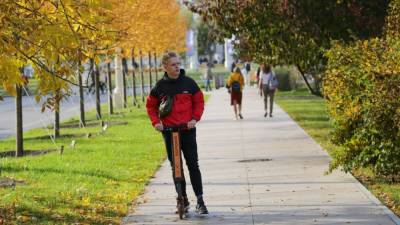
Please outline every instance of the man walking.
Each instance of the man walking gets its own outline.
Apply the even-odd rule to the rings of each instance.
[[[211,86],[212,74],[211,67],[212,69],[212,64],[210,63],[206,63],[206,67],[203,75],[205,87],[206,92],[212,90]]]
[[[201,118],[204,108],[204,101],[203,94],[194,80],[189,77],[185,76],[185,71],[180,68],[180,61],[178,55],[173,52],[166,52],[162,58],[162,65],[165,72],[164,77],[158,81],[148,96],[146,106],[148,115],[155,129],[162,132],[169,160],[172,166],[171,132],[164,130],[164,127],[174,127],[183,125],[187,125],[187,130],[181,131],[181,149],[187,165],[193,189],[197,198],[196,212],[199,214],[209,214],[204,202],[203,197],[203,191],[201,174],[198,163],[197,145],[196,138],[196,124]],[[190,207],[186,192],[186,183],[184,178],[181,182],[182,189],[182,193],[184,197],[184,203],[186,210]],[[165,107],[160,111],[160,104],[166,101],[170,101],[171,107]]]
[[[246,62],[244,67],[246,72],[245,76],[247,77],[245,77],[246,81],[246,85],[249,86],[250,86],[251,82],[250,72],[251,70],[251,66],[250,62]]]

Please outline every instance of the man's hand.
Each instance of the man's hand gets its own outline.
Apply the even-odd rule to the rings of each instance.
[[[160,123],[158,123],[154,125],[154,127],[156,130],[161,132],[162,130],[163,132],[163,128],[164,129],[162,124]]]
[[[187,127],[190,129],[192,129],[196,127],[196,125],[197,121],[193,119],[192,120],[188,122]]]

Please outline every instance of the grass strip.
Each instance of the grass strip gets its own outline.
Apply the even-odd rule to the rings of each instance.
[[[93,126],[86,128],[62,128],[61,133],[64,137],[57,139],[57,146],[64,146],[63,155],[56,151],[41,155],[23,157],[18,159],[10,157],[0,159],[1,177],[6,177],[17,181],[16,186],[12,188],[0,188],[0,224],[71,224],[75,223],[84,224],[119,224],[122,217],[126,215],[132,200],[142,193],[146,184],[166,157],[163,142],[160,134],[153,130],[142,104],[140,109],[136,108],[124,109],[113,115],[108,120],[111,124],[104,133],[101,126]],[[47,129],[34,129],[25,133],[25,148],[33,151],[56,150],[55,146],[47,136]],[[0,151],[6,151],[14,149],[14,138],[0,141]],[[92,110],[87,116],[91,122],[100,123],[95,121],[95,114]],[[62,124],[77,124],[79,120],[75,118]],[[73,139],[76,143],[74,148],[70,145]],[[122,121],[127,122],[126,126],[118,123]],[[102,112],[106,112],[105,106]],[[91,134],[89,139],[87,133]]]

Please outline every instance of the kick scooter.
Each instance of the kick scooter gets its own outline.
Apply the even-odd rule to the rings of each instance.
[[[182,189],[181,182],[184,180],[183,175],[181,151],[180,140],[180,131],[184,129],[187,129],[186,126],[180,126],[178,127],[167,127],[163,130],[171,132],[171,139],[173,170],[173,175],[174,181],[178,195],[177,209],[179,216],[180,219],[183,219],[184,214],[188,211],[185,208],[184,202],[184,198],[182,194]]]

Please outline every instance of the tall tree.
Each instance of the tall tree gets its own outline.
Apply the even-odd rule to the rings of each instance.
[[[54,114],[55,112],[54,119],[54,136],[55,138],[59,138],[60,136],[60,110],[61,98],[61,94],[60,90],[56,90],[55,93],[54,100],[55,98],[54,109]]]
[[[206,55],[211,62],[213,56],[215,52],[215,41],[216,37],[214,36],[215,32],[214,31],[214,27],[207,23],[203,22],[199,24],[197,28],[198,32],[197,40],[199,47],[198,45],[199,52],[197,52],[201,55]]]
[[[131,52],[131,56],[132,74],[132,96],[133,106],[136,106],[137,104],[136,84],[136,73],[135,71],[137,67],[137,63],[135,61],[135,53],[134,48],[132,48]]]
[[[35,76],[39,83],[36,98],[37,102],[43,97],[48,98],[43,106],[51,109],[55,108],[54,92],[60,90],[60,99],[68,96],[71,92],[71,85],[83,87],[78,76],[76,76],[76,71],[82,71],[82,65],[91,59],[98,65],[101,56],[118,46],[130,49],[134,47],[142,48],[144,52],[156,49],[157,54],[169,49],[184,51],[185,23],[179,16],[180,10],[179,4],[173,0],[162,0],[156,3],[150,0],[128,0],[124,1],[114,0],[40,0],[2,0],[0,4],[0,83],[6,91],[15,95],[17,86],[24,85],[18,68],[31,63],[36,71]],[[55,80],[65,81],[54,85]]]
[[[123,78],[123,100],[124,108],[128,107],[127,106],[127,87],[126,78],[128,74],[128,68],[127,59],[128,58],[124,57],[122,59],[122,70],[123,74],[122,72]]]
[[[22,106],[22,89],[20,85],[16,85],[15,92],[16,90],[16,96],[15,101],[16,105],[16,157],[18,157],[23,156],[24,152],[23,143],[23,125]]]
[[[79,96],[80,114],[80,126],[84,127],[86,126],[85,113],[84,95],[84,91],[82,79],[82,74],[80,69],[81,65],[79,61],[79,67],[77,71],[78,78],[79,92]]]
[[[303,74],[312,74],[316,81],[321,80],[321,75],[326,64],[325,51],[330,48],[332,40],[350,41],[356,38],[367,38],[373,36],[380,36],[389,0],[376,1],[372,0],[315,1],[303,0],[256,0],[252,1],[230,0],[200,0],[193,3],[185,2],[192,11],[200,14],[204,20],[216,27],[219,39],[234,37],[238,41],[234,42],[240,54],[250,56],[257,61],[273,64],[283,64],[296,65]],[[320,89],[310,89],[314,94],[321,95]]]
[[[148,59],[149,75],[149,86],[151,90],[153,85],[152,76],[152,66],[151,57],[151,53],[149,50],[148,55]]]

